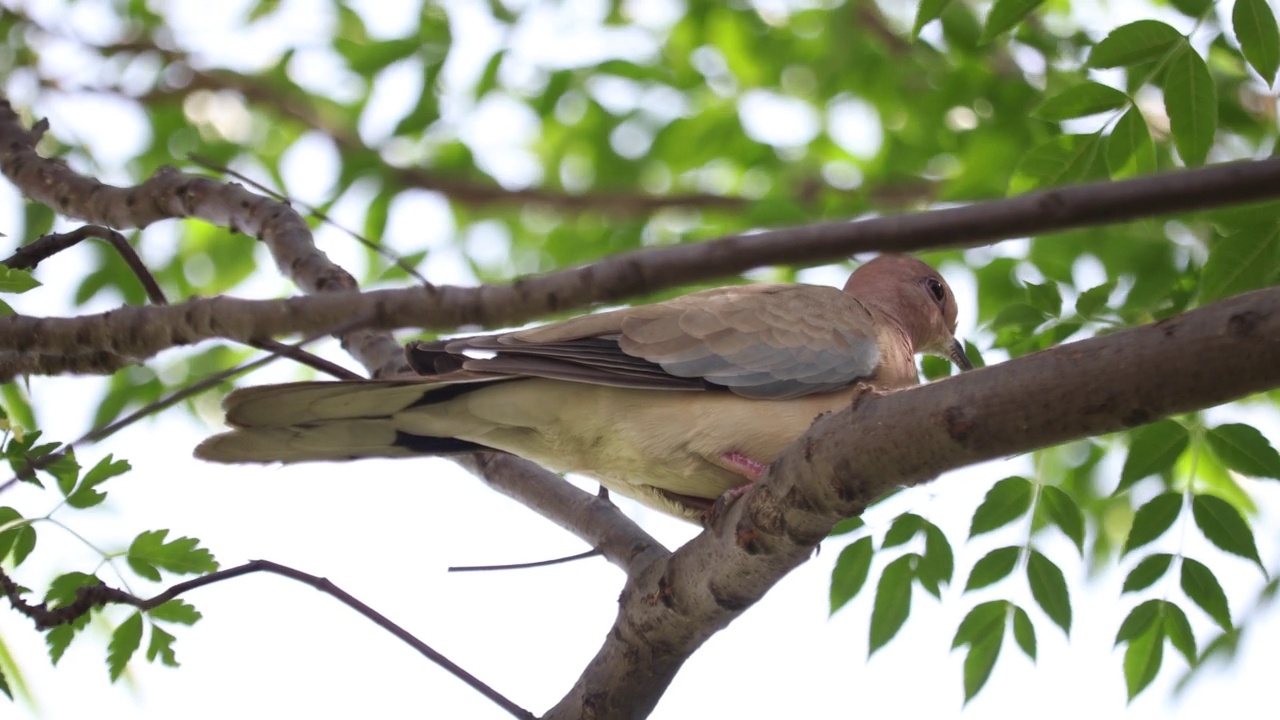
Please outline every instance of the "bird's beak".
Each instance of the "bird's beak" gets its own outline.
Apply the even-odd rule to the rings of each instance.
[[[964,371],[970,370],[974,367],[968,358],[964,350],[963,345],[959,339],[954,339],[946,356]]]

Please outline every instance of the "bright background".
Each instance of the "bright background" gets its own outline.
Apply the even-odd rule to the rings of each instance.
[[[145,527],[200,538],[226,568],[252,558],[268,559],[329,578],[524,707],[539,714],[563,695],[599,646],[614,617],[623,575],[600,558],[525,571],[449,574],[446,567],[540,560],[584,551],[579,541],[443,461],[434,459],[285,467],[220,467],[193,461],[190,449],[218,427],[212,397],[201,419],[176,408],[79,454],[86,467],[108,452],[129,459],[135,470],[105,486],[111,496],[103,511],[72,519],[76,533],[111,550]],[[0,612],[0,633],[25,672],[36,706],[0,706],[0,716],[209,718],[235,715],[500,718],[508,716],[455,679],[329,597],[279,577],[260,575],[227,582],[186,595],[205,616],[194,628],[178,628],[179,671],[136,661],[120,683],[107,682],[104,634],[91,629],[78,638],[56,669],[49,666],[41,636],[13,612]],[[981,592],[960,602],[960,587],[948,587],[941,604],[917,589],[911,618],[898,638],[867,661],[870,588],[832,618],[827,612],[830,571],[843,543],[838,537],[692,657],[652,717],[950,717],[962,713],[961,654],[948,652],[954,628]],[[1075,620],[1071,640],[1037,616],[1040,660],[1033,664],[1008,644],[986,690],[963,711],[972,717],[1163,717],[1254,716],[1272,705],[1280,619],[1272,608],[1253,618],[1235,665],[1209,668],[1180,695],[1171,692],[1185,665],[1170,653],[1154,686],[1128,707],[1113,633],[1134,599],[1118,592],[1131,560],[1112,572],[1090,578],[1069,543],[1048,538],[1044,544],[1071,582]],[[292,1],[250,37],[238,31],[243,2],[162,2],[182,43],[234,67],[253,68],[272,59],[283,45],[305,45],[333,20],[325,2]],[[144,120],[111,98],[38,95],[19,80],[6,87],[12,98],[88,145],[102,162],[99,177],[123,181],[119,162],[138,151]],[[552,4],[511,41],[515,60],[572,64],[611,53],[645,56],[645,33],[599,28],[599,2]],[[463,93],[445,94],[441,110],[465,128],[461,134],[493,176],[514,187],[536,180],[537,166],[522,150],[534,130],[517,109],[495,102],[471,105]],[[866,515],[870,526],[881,531],[904,509],[923,514],[955,540],[965,537],[972,512],[994,480],[1031,469],[1023,458],[969,468],[894,498]],[[385,235],[389,243],[434,249],[422,269],[432,282],[468,284],[477,280],[458,252],[445,244],[454,230],[440,198],[421,191],[400,202]],[[72,439],[88,429],[102,379],[31,379],[47,437]],[[449,84],[466,88],[500,39],[480,3],[446,2],[460,51],[445,68]],[[316,139],[297,143],[283,167],[286,189],[293,198],[320,202],[334,181],[333,148]],[[39,526],[41,548],[21,570],[20,580],[35,587],[62,570],[94,566],[98,556],[73,536],[47,524]],[[1212,557],[1239,617],[1264,580],[1247,562],[1222,555],[1184,528],[1156,545]],[[99,3],[28,2],[23,10],[68,34],[91,39],[108,35],[114,19]],[[56,279],[85,273],[96,257],[80,247],[49,261],[35,313],[80,314]],[[353,2],[377,35],[398,36],[416,18],[414,2]],[[1250,486],[1262,509],[1255,523],[1262,559],[1274,567],[1280,494],[1275,483]],[[805,131],[804,112],[757,97],[751,111],[762,135]],[[697,529],[619,500],[627,513],[672,549],[691,537]],[[386,73],[375,96],[388,117],[399,117],[415,75]],[[961,334],[975,338],[973,275],[945,267],[961,302]],[[316,83],[342,81],[319,46],[301,54],[294,71]],[[338,232],[322,228],[317,241],[340,264],[360,267],[364,256]],[[238,294],[279,295],[285,287],[260,247],[261,275]],[[1143,3],[1081,10],[1105,28],[1150,10]],[[1006,543],[988,535],[957,547],[957,579],[986,551]],[[142,256],[164,257],[177,236],[163,225],[143,233]],[[10,186],[0,186],[0,230],[21,224],[22,203]],[[632,3],[637,16],[659,26],[681,10],[677,2]],[[2,500],[34,515],[47,497],[20,486]],[[339,222],[358,226],[361,197],[353,191],[330,211]],[[242,381],[257,384],[294,378],[294,369],[281,362]],[[71,49],[50,52],[41,61],[91,74]],[[468,240],[470,252],[503,256],[503,239],[481,235]],[[390,133],[371,110],[360,123],[360,135],[371,142]],[[839,284],[845,269],[819,268],[801,273],[806,281]],[[234,136],[235,109],[213,109]],[[1258,417],[1255,424],[1275,438],[1274,419]],[[980,252],[1019,253],[1017,242]],[[1192,618],[1201,639],[1209,626]],[[87,309],[110,309],[110,299]]]

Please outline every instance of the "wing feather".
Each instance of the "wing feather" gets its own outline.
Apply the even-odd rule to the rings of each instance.
[[[803,285],[751,285],[703,291],[658,304],[622,309],[512,333],[415,344],[410,349],[411,364],[430,375],[433,368],[459,369],[495,377],[530,376],[627,387],[699,390],[719,386],[749,398],[782,399],[838,389],[873,374],[881,359],[871,314],[855,299],[835,288]]]

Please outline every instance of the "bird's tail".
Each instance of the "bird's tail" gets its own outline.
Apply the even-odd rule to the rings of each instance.
[[[223,402],[228,424],[234,429],[204,440],[194,451],[197,458],[222,463],[254,462],[259,463],[354,459],[368,457],[400,457],[481,449],[451,438],[408,436],[397,430],[395,415],[412,407],[448,399],[469,388],[464,385],[398,381],[345,381],[341,382],[304,382],[246,388],[231,393]]]

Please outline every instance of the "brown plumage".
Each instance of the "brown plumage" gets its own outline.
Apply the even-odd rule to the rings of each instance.
[[[196,456],[218,462],[289,462],[443,454],[489,449],[511,452],[554,470],[587,474],[614,491],[676,516],[695,520],[723,493],[753,481],[787,444],[803,433],[817,416],[847,406],[860,385],[888,391],[917,383],[915,353],[938,353],[968,369],[968,361],[955,337],[956,302],[944,279],[928,265],[905,256],[882,256],[859,267],[842,290],[812,285],[746,285],[706,290],[658,303],[585,316],[522,331],[409,345],[408,358],[423,380],[294,383],[243,389],[229,394],[224,404],[232,431],[208,439],[197,448]]]

